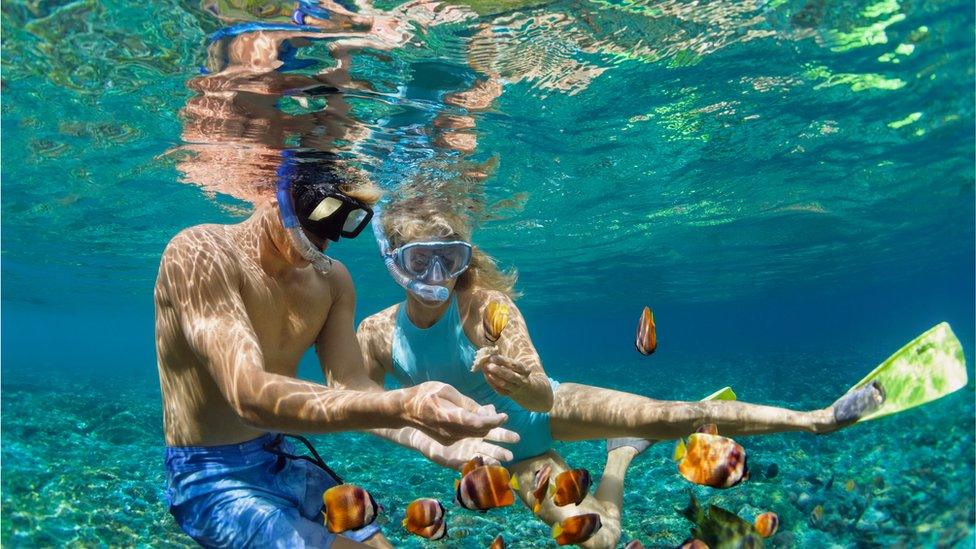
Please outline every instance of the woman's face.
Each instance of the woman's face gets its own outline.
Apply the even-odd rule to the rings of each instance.
[[[470,249],[462,244],[469,244],[462,240],[456,239],[424,238],[412,241],[408,244],[421,244],[416,246],[403,247],[402,266],[408,275],[426,284],[444,287],[453,293],[458,277],[465,270],[470,260]],[[439,245],[434,243],[464,243],[459,245]]]

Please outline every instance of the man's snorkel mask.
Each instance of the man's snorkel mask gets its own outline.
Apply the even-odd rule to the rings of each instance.
[[[277,172],[278,179],[276,193],[281,221],[295,249],[318,270],[329,273],[333,261],[310,241],[306,232],[322,240],[338,241],[339,237],[354,238],[363,230],[373,216],[373,211],[368,205],[343,193],[340,188],[343,182],[337,173],[335,163],[340,157],[336,154],[323,151],[295,151],[287,150],[282,153],[283,161]]]
[[[377,206],[372,225],[375,237],[379,246],[381,255],[388,270],[395,281],[406,290],[426,301],[443,302],[449,298],[451,290],[439,284],[458,277],[469,267],[471,256],[471,244],[460,241],[415,242],[404,245],[394,250],[390,250],[390,244],[381,226],[379,206]]]

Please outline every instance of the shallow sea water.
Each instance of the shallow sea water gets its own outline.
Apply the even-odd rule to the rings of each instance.
[[[844,0],[696,1],[595,0],[549,2],[414,2],[415,10],[396,12],[396,1],[376,5],[410,19],[401,43],[351,47],[347,72],[340,70],[329,48],[354,35],[294,42],[305,67],[268,70],[230,66],[208,50],[208,35],[244,22],[287,23],[292,3],[176,0],[139,4],[110,0],[9,0],[2,10],[2,171],[0,450],[0,542],[4,547],[192,545],[166,512],[162,420],[153,335],[152,288],[161,251],[177,231],[201,223],[238,223],[265,197],[284,150],[339,149],[389,192],[421,175],[476,217],[475,240],[505,268],[518,268],[521,307],[549,376],[665,398],[694,400],[730,384],[742,400],[808,410],[826,406],[901,345],[940,321],[950,321],[966,352],[970,382],[962,391],[923,407],[826,436],[794,434],[742,438],[754,476],[741,486],[722,491],[690,486],[675,470],[671,443],[655,445],[635,461],[626,478],[622,542],[637,538],[650,547],[675,547],[691,527],[674,509],[686,505],[689,492],[748,518],[770,509],[783,520],[773,547],[975,547],[976,543],[973,350],[976,346],[974,257],[976,122],[974,7],[971,1]],[[408,537],[398,524],[405,504],[421,495],[451,501],[454,473],[365,434],[312,437],[335,470],[371,491],[386,508],[384,532],[397,547],[485,547],[499,533],[515,548],[554,546],[548,529],[519,505],[482,515],[449,505],[449,539],[435,544]],[[350,268],[358,289],[358,320],[401,299],[367,235],[329,249]],[[571,466],[588,468],[598,482],[606,454],[602,440],[556,445]],[[647,359],[633,351],[634,324],[645,304],[656,310],[660,349]],[[321,381],[317,365],[306,356],[300,376]],[[481,103],[487,82],[497,84],[498,97]]]
[[[687,504],[689,492],[749,519],[773,509],[782,520],[780,531],[770,540],[771,547],[969,547],[973,539],[972,470],[963,465],[972,459],[974,424],[973,385],[929,406],[824,436],[795,433],[738,439],[748,451],[751,480],[728,491],[691,486],[680,476],[670,458],[673,443],[654,445],[634,461],[626,477],[622,543],[637,538],[650,547],[674,547],[687,538],[690,526],[675,510]],[[4,543],[11,546],[98,545],[193,546],[175,526],[163,503],[162,436],[158,389],[149,379],[120,378],[111,385],[73,375],[50,381],[23,374],[7,374],[3,381]],[[414,453],[361,434],[311,437],[322,455],[347,480],[369,489],[384,507],[384,534],[398,547],[486,547],[499,533],[514,547],[556,547],[545,525],[520,504],[483,514],[450,505],[456,473],[432,464]],[[804,409],[822,406],[845,388],[835,374],[838,360],[801,356],[770,355],[782,368],[802,370],[806,379],[781,377],[764,386],[750,382],[765,366],[744,356],[702,358],[697,364],[701,379],[676,389],[661,387],[648,377],[626,389],[654,396],[691,399],[718,388],[707,379],[726,379],[741,399]],[[448,504],[449,538],[433,544],[408,535],[398,524],[404,509],[415,497],[435,497]],[[556,448],[572,466],[590,469],[597,484],[606,458],[603,441],[557,443]],[[630,364],[604,368],[617,379],[626,377]],[[590,374],[563,378],[591,384],[604,377]],[[812,516],[817,504],[825,509],[821,520]],[[770,478],[770,467],[775,464],[778,471]],[[804,396],[785,400],[784,394]]]

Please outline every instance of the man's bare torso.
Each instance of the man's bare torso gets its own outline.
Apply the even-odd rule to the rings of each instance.
[[[203,225],[186,229],[173,238],[163,255],[155,289],[157,356],[164,408],[165,443],[172,446],[205,446],[235,443],[259,437],[263,432],[243,424],[224,397],[207,367],[192,349],[184,333],[187,323],[206,321],[206,314],[200,314],[185,303],[194,291],[237,292],[260,346],[266,371],[292,377],[296,375],[298,362],[305,351],[313,345],[324,324],[334,297],[330,278],[309,267],[291,270],[273,277],[258,264],[255,244],[242,227],[250,221],[236,225]],[[216,271],[238,283],[231,288],[207,283]],[[207,311],[219,315],[221,311]]]

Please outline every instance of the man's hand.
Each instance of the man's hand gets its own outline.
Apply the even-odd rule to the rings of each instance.
[[[463,395],[451,386],[440,382],[430,381],[416,386],[401,390],[405,398],[403,405],[403,416],[409,425],[426,433],[438,443],[449,445],[466,438],[477,437],[486,437],[493,431],[493,437],[504,436],[515,436],[517,441],[518,434],[502,429],[496,429],[509,418],[506,414],[496,413],[493,407],[482,407],[473,400]]]
[[[437,464],[459,471],[468,461],[476,456],[481,456],[486,463],[508,462],[514,458],[511,451],[503,447],[487,442],[491,437],[483,438],[466,438],[448,446],[435,443],[424,451],[426,457]]]
[[[486,353],[477,353],[472,370],[482,370],[486,380],[497,393],[507,396],[525,388],[529,385],[531,370],[520,362],[495,352],[490,354]]]

